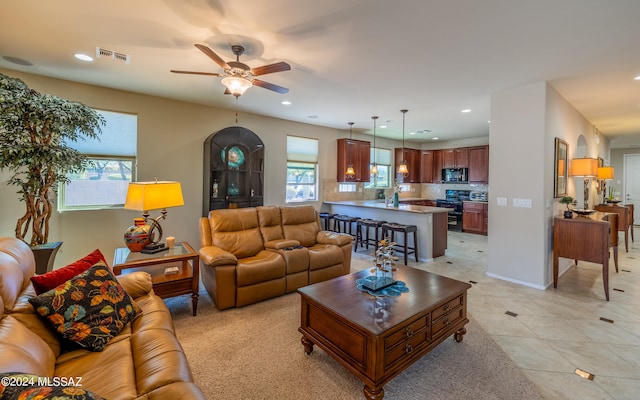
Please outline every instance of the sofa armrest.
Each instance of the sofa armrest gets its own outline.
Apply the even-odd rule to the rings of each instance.
[[[233,254],[219,247],[215,246],[205,246],[200,249],[199,252],[200,257],[204,264],[208,266],[213,267],[221,265],[237,265],[237,257]]]
[[[149,273],[141,271],[137,271],[124,275],[120,275],[116,277],[119,283],[123,288],[134,300],[150,293],[152,289],[152,279]]]
[[[352,243],[353,239],[352,235],[342,233],[338,233],[329,231],[319,231],[316,236],[316,242],[320,244],[332,244],[340,246]]]
[[[290,239],[278,239],[274,240],[268,241],[264,243],[264,247],[267,249],[276,250],[280,250],[288,248],[292,248],[300,245],[300,242],[296,240]]]

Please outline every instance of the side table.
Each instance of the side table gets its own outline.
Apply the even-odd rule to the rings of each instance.
[[[151,274],[154,292],[161,298],[167,298],[191,293],[192,301],[193,316],[196,316],[199,293],[199,254],[186,242],[176,243],[173,248],[154,254],[145,254],[131,251],[126,247],[115,249],[113,268],[115,275],[125,274],[137,271],[143,271]],[[178,271],[169,273],[168,268],[176,267]]]

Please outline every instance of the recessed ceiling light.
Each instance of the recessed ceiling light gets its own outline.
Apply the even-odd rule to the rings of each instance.
[[[634,80],[639,80],[640,82],[640,75],[639,75],[635,77]]]
[[[415,132],[410,132],[409,135],[414,135],[417,133]]]
[[[471,109],[464,109],[460,111],[463,113],[468,113],[472,111]]]
[[[439,140],[439,137],[433,137],[432,140]]]
[[[381,125],[380,128],[383,129],[387,128],[387,125]]]
[[[285,100],[280,103],[283,105],[290,105],[292,104],[291,101]]]
[[[89,62],[93,61],[93,58],[85,54],[81,53],[75,53],[74,56],[76,58],[83,61]]]

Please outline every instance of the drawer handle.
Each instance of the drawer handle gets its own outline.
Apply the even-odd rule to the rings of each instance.
[[[413,350],[412,346],[411,345],[407,343],[405,346],[405,353],[408,354],[412,352]]]
[[[414,333],[411,329],[407,327],[405,330],[406,337],[409,338],[413,336],[414,334]]]
[[[445,311],[449,310],[450,306],[451,305],[447,304],[443,306],[443,311]]]
[[[448,317],[443,320],[444,325],[448,326],[451,325],[451,321],[449,321]]]

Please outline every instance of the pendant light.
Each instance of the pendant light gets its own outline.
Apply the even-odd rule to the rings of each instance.
[[[380,117],[376,116],[372,116],[371,118],[372,118],[374,122],[373,135],[373,140],[374,158],[370,171],[370,175],[377,176],[378,174],[378,168],[376,162],[376,143],[375,145],[376,137],[376,120]]]
[[[406,163],[406,161],[404,158],[404,149],[405,127],[405,117],[406,113],[408,110],[406,109],[400,110],[403,114],[402,136],[402,155],[403,159],[400,163],[397,170],[397,173],[403,177],[407,177],[409,173]]]
[[[348,150],[349,156],[348,154],[349,160],[345,174],[346,179],[354,179],[356,174],[351,159],[351,151]],[[352,136],[352,127],[354,123],[355,122],[347,122],[350,126],[350,134],[349,138],[351,142]]]

